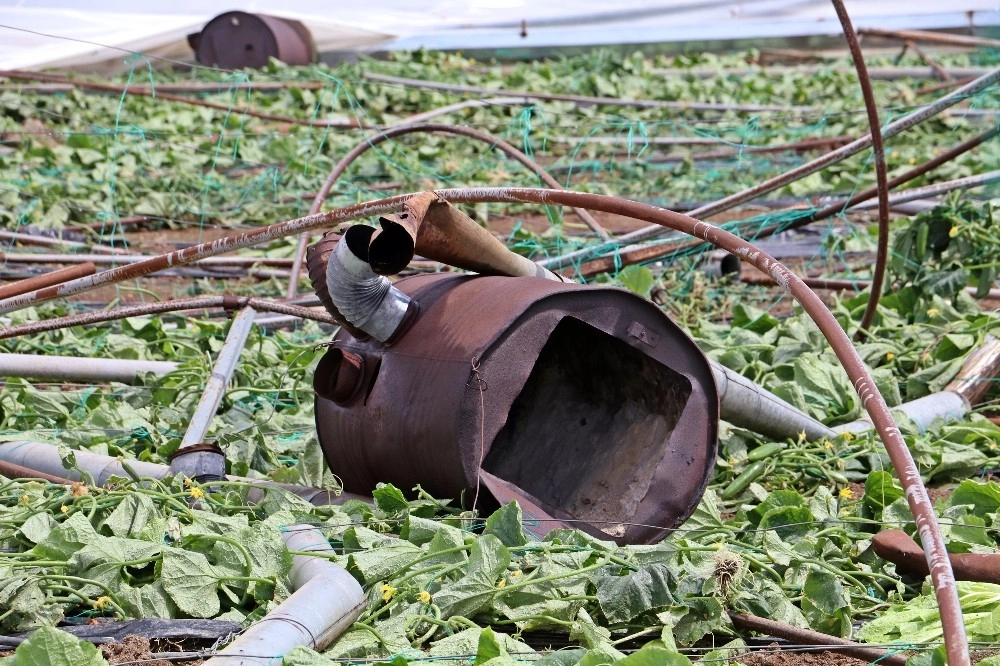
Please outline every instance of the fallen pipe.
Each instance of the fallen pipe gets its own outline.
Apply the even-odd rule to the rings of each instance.
[[[804,432],[809,442],[837,436],[833,430],[755,383],[751,380],[716,362],[710,361],[720,401],[720,415],[722,419],[734,425],[748,429],[777,440],[795,438]]]
[[[872,545],[875,552],[880,557],[896,564],[898,571],[919,577],[927,576],[929,572],[923,550],[906,532],[896,529],[882,530],[872,538]],[[1000,584],[1000,553],[951,553],[949,557],[957,580],[963,580]]]
[[[218,355],[211,374],[178,449],[171,455],[171,474],[182,474],[201,483],[220,480],[225,477],[225,455],[219,446],[204,443],[204,438],[221,402],[254,323],[256,313],[252,307],[246,306],[240,310],[233,319],[225,341]]]
[[[269,666],[278,662],[293,648],[303,646],[321,651],[347,630],[360,615],[368,602],[363,588],[346,570],[323,557],[295,554],[289,578],[294,592],[273,611],[251,626],[231,643],[205,662],[202,666]],[[283,538],[289,551],[333,555],[335,551],[318,529],[307,525],[296,525],[284,528]]]
[[[902,413],[922,431],[926,431],[934,421],[941,420],[952,422],[962,419],[971,407],[965,397],[958,393],[951,391],[942,391],[910,401],[892,409],[893,412]],[[851,422],[837,426],[832,429],[837,433],[858,433],[868,431],[874,427],[870,419],[862,418]]]
[[[75,357],[4,353],[0,357],[0,377],[14,377],[73,382],[109,382],[134,383],[145,373],[152,373],[159,376],[173,371],[178,367],[175,362]]]
[[[44,442],[24,441],[0,443],[0,461],[11,463],[49,475],[77,481],[83,478],[78,469],[65,469],[57,447]],[[77,468],[91,475],[96,486],[104,486],[112,476],[129,478],[131,475],[125,469],[126,464],[137,476],[158,479],[169,475],[169,470],[167,466],[135,460],[125,461],[83,450],[74,450]]]
[[[76,469],[65,469],[56,446],[47,442],[17,441],[0,444],[0,464],[5,465],[0,470],[0,475],[14,472],[59,483],[79,481],[84,479]],[[78,469],[91,475],[98,486],[105,485],[112,476],[129,478],[123,462],[141,478],[162,479],[171,476],[171,468],[166,465],[133,460],[123,461],[117,458],[80,450],[74,450]],[[350,500],[372,501],[370,497],[346,492],[335,494],[329,490],[242,477],[228,476],[227,480],[251,485],[247,498],[248,504],[257,504],[265,498],[267,488],[277,488],[291,493],[316,506],[338,505]]]
[[[336,325],[340,322],[327,314],[297,305],[252,297],[240,297],[228,295],[219,295],[170,300],[156,303],[144,303],[31,322],[0,329],[0,339],[4,339],[72,327],[162,313],[213,308],[232,308],[251,307],[258,311],[269,312]]]
[[[17,281],[0,287],[0,299],[20,295],[41,288],[63,283],[70,280],[91,275],[96,272],[96,265],[92,262],[86,262],[78,265],[49,272],[33,277]]]
[[[897,654],[838,637],[786,624],[762,617],[730,611],[729,616],[735,626],[791,641],[797,644],[822,646],[825,650],[836,652],[875,664],[887,666],[905,666],[907,659],[906,655]]]

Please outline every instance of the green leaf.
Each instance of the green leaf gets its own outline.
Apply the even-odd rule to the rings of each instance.
[[[865,484],[865,493],[864,500],[865,504],[872,512],[876,519],[880,519],[883,509],[894,501],[904,496],[903,491],[890,473],[878,469],[869,474]]]
[[[193,618],[211,618],[218,614],[221,608],[218,592],[219,576],[206,557],[200,553],[174,548],[164,550],[161,567],[160,576],[164,590],[183,613]]]
[[[497,583],[510,562],[510,554],[497,537],[485,534],[474,542],[470,554],[467,575],[457,582],[444,588],[433,597],[445,618],[455,615],[470,617],[489,604],[490,600],[497,591]]]
[[[518,547],[527,544],[527,539],[522,528],[522,510],[516,501],[511,501],[496,511],[487,518],[484,533],[495,535],[506,547]]]
[[[31,634],[26,641],[17,647],[11,666],[107,666],[107,662],[93,644],[81,640],[66,632],[50,627],[44,627]]]
[[[625,623],[646,612],[660,610],[677,602],[673,592],[676,582],[670,568],[664,565],[652,564],[625,576],[601,576],[595,579],[596,592],[602,612],[611,623]]]
[[[631,265],[619,272],[617,276],[618,281],[627,289],[643,297],[648,297],[655,283],[655,279],[650,269],[644,266],[638,265]]]
[[[100,527],[107,527],[114,536],[121,537],[127,537],[137,535],[142,532],[152,518],[158,517],[159,513],[152,499],[143,493],[131,493],[123,499],[107,517],[101,523]]]
[[[380,484],[373,492],[376,506],[381,510],[389,514],[394,514],[403,512],[407,510],[409,506],[407,501],[401,490],[390,484]]]
[[[802,610],[811,627],[817,631],[841,637],[850,637],[852,629],[852,619],[850,615],[850,596],[838,577],[826,570],[813,569],[808,572],[803,589]]]
[[[692,663],[689,658],[675,651],[672,651],[662,647],[647,645],[639,650],[616,662],[618,666],[690,666]]]

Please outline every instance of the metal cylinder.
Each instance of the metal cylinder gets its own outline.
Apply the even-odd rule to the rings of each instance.
[[[717,446],[718,399],[710,367],[698,347],[655,305],[630,292],[527,277],[437,275],[403,279],[395,285],[420,305],[419,315],[392,345],[358,340],[341,329],[314,378],[318,435],[328,463],[350,492],[369,494],[380,480],[408,489],[417,484],[437,496],[473,498],[481,484],[483,506],[518,499],[529,523],[536,520],[542,533],[560,526],[578,527],[600,537],[630,543],[656,541],[693,511],[710,477]]]
[[[0,442],[0,460],[42,472],[46,474],[69,479],[74,481],[82,479],[78,470],[69,470],[64,467],[58,449],[51,444],[32,441]],[[169,474],[169,467],[162,465],[134,460],[130,461],[122,461],[111,457],[80,450],[74,452],[78,468],[92,475],[96,485],[103,486],[112,476],[129,477],[124,464],[141,477],[162,478]]]
[[[202,31],[188,36],[188,41],[194,50],[197,61],[204,65],[220,67],[226,69],[261,68],[266,66],[271,57],[291,65],[306,65],[313,61],[315,54],[310,33],[302,22],[273,16],[236,11],[230,11],[219,15],[209,21]]]

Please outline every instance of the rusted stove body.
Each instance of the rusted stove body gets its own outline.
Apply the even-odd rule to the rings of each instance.
[[[629,292],[528,277],[437,275],[408,278],[395,284],[418,305],[410,324],[387,345],[370,338],[360,340],[342,328],[315,372],[317,430],[327,462],[350,492],[370,493],[378,482],[390,482],[406,491],[418,484],[437,497],[457,497],[464,492],[467,505],[479,489],[479,505],[518,499],[534,534],[543,535],[555,527],[570,526],[622,543],[647,543],[661,539],[693,511],[710,477],[715,458],[719,404],[710,366],[693,342],[653,304]]]

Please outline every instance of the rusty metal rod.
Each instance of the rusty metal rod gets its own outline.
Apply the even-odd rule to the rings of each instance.
[[[509,143],[489,133],[467,127],[429,123],[400,125],[384,129],[380,133],[361,142],[345,155],[333,168],[315,197],[309,212],[311,215],[319,213],[325,200],[333,186],[350,165],[365,152],[383,142],[395,137],[413,133],[430,132],[444,133],[462,136],[487,143],[514,159],[537,176],[550,187],[554,189],[562,189],[562,185],[543,168],[527,155]],[[299,237],[287,294],[290,299],[296,295],[303,262],[308,242],[308,234],[304,234]],[[572,209],[582,221],[603,240],[609,240],[610,236],[607,232],[588,211],[580,208]]]
[[[75,254],[37,253],[22,253],[0,252],[0,262],[40,264],[59,263],[71,264],[76,263],[90,263],[107,265],[140,263],[154,257],[156,255],[130,255]],[[293,265],[293,259],[285,257],[238,257],[216,257],[208,258],[196,262],[204,266],[232,266],[236,267],[257,265],[288,266]]]
[[[508,96],[536,100],[563,101],[587,105],[601,105],[640,108],[665,108],[681,110],[726,112],[724,111],[759,112],[812,113],[823,111],[817,107],[712,103],[630,99],[607,97],[582,96],[569,94],[492,89],[391,76],[366,71],[363,75],[368,80],[407,87],[430,89],[450,92]]]
[[[437,191],[438,195],[454,203],[513,202],[574,206],[625,216],[669,227],[709,242],[739,257],[769,275],[798,301],[824,334],[844,368],[881,438],[902,485],[924,545],[933,584],[941,612],[946,644],[964,646],[967,642],[953,574],[944,541],[918,469],[885,401],[860,356],[836,319],[819,297],[786,267],[754,245],[712,224],[657,207],[618,198],[579,192],[522,188],[467,188]],[[0,310],[8,311],[44,300],[79,292],[224,252],[353,219],[397,211],[409,195],[358,204],[321,214],[289,221],[167,254],[142,263],[114,269],[69,283],[57,289],[48,288],[0,302]]]
[[[705,244],[699,241],[685,241],[678,243],[660,243],[622,252],[614,256],[600,257],[580,264],[575,270],[584,277],[588,277],[611,270],[619,266],[656,261],[677,252],[692,250]],[[843,198],[811,214],[804,214],[802,218],[790,223],[765,227],[754,234],[755,239],[765,238],[780,232],[804,227],[814,222],[830,218],[876,196],[878,191],[876,187],[871,187],[856,194],[849,198]],[[888,185],[891,189],[917,178],[977,147],[1000,134],[999,125],[962,143],[889,181]],[[905,196],[908,190],[890,197],[890,203],[898,196]]]
[[[202,443],[221,402],[252,328],[256,312],[251,306],[245,306],[234,317],[225,341],[219,353],[206,386],[178,448],[182,449]]]
[[[20,295],[44,287],[60,284],[73,279],[93,275],[96,271],[96,266],[92,261],[60,269],[29,278],[16,281],[0,287],[0,299]]]
[[[729,616],[735,626],[791,641],[798,644],[820,646],[829,650],[873,663],[888,666],[905,666],[907,660],[906,656],[871,647],[835,636],[793,626],[758,616],[730,611]]]
[[[90,250],[92,252],[99,252],[113,254],[120,254],[129,252],[124,248],[118,248],[67,240],[60,238],[30,234],[22,232],[0,230],[0,238],[17,242],[26,245],[58,246],[68,248],[77,248]]]
[[[873,138],[869,134],[848,144],[750,188],[690,211],[691,216],[702,218],[711,216],[762,196],[821,170],[830,165],[843,160],[871,147]],[[909,129],[977,93],[1000,82],[1000,68],[996,68],[978,79],[887,125],[881,132],[884,140]],[[662,227],[651,225],[618,237],[615,242],[619,244],[649,239],[661,235],[664,231]],[[586,248],[538,262],[547,268],[567,266],[574,259],[594,253],[594,248]]]
[[[869,78],[862,50],[843,0],[831,0],[841,24],[857,73],[865,105],[874,157],[878,197],[878,229],[876,259],[873,272],[871,292],[859,325],[859,329],[855,334],[855,340],[869,328],[874,318],[881,295],[888,261],[889,221],[888,181],[884,147],[880,126],[878,111],[870,78]]]
[[[57,476],[36,470],[17,464],[0,459],[0,475],[12,479],[39,479],[62,485],[69,485],[73,482],[68,479]]]
[[[320,120],[304,119],[257,111],[248,107],[237,108],[233,105],[213,102],[185,96],[158,92],[154,88],[140,87],[133,87],[90,81],[79,80],[52,74],[19,70],[0,70],[0,77],[25,80],[32,80],[71,85],[79,89],[100,91],[123,95],[127,94],[150,97],[157,99],[224,111],[230,113],[290,124],[314,127],[343,128],[357,128],[361,125],[355,120]]]
[[[34,334],[76,326],[112,321],[133,317],[189,310],[229,307],[252,307],[258,311],[269,312],[306,319],[333,325],[340,325],[325,310],[321,311],[295,305],[252,297],[239,297],[224,295],[170,300],[157,303],[147,303],[123,306],[109,310],[103,310],[31,322],[0,329],[0,339],[5,339]]]
[[[868,35],[885,38],[897,39],[905,41],[928,42],[974,48],[979,47],[1000,48],[1000,40],[971,36],[920,30],[894,30],[874,28],[863,28],[858,31],[860,35]]]

